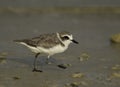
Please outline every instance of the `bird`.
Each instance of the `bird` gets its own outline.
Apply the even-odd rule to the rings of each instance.
[[[12,40],[15,42],[23,45],[30,49],[35,55],[35,60],[34,58],[33,66],[34,66],[32,71],[35,72],[44,72],[41,70],[37,69],[36,64],[36,60],[40,54],[45,54],[47,55],[47,59],[48,59],[53,55],[59,53],[61,53],[68,49],[68,45],[69,47],[70,43],[74,43],[78,44],[80,42],[77,42],[77,41],[73,39],[73,36],[70,32],[66,31],[62,31],[60,32],[52,33],[48,33],[42,34],[36,37],[25,39]]]

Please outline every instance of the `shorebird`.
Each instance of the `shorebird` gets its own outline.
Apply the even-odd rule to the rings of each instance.
[[[38,55],[44,53],[42,54],[47,54],[48,57],[46,58],[48,59],[53,55],[55,54],[64,52],[72,42],[78,44],[78,42],[73,39],[73,35],[71,33],[64,31],[61,32],[48,34],[44,34],[40,35],[37,37],[32,38],[28,39],[16,40],[13,41],[23,45],[27,47],[34,53],[35,53],[35,57],[33,65],[34,66],[33,71],[33,72],[37,71],[35,72],[42,72],[42,70],[37,69],[36,64],[36,60],[38,57]]]

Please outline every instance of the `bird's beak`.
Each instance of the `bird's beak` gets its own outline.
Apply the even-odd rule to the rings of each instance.
[[[70,40],[74,43],[79,44],[79,42],[77,42],[77,41],[73,39],[74,40]]]

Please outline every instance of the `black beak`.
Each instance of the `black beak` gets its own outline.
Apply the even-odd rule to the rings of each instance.
[[[74,43],[79,44],[79,42],[78,42],[73,39],[74,40],[70,40]]]

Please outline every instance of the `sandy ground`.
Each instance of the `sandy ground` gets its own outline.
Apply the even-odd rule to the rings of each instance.
[[[120,32],[120,16],[118,15],[106,15],[100,14],[102,15],[88,14],[84,15],[78,14],[61,14],[56,13],[52,14],[33,14],[29,15],[29,14],[25,15],[11,14],[1,14],[0,17],[0,73],[0,87],[119,87],[120,85],[120,45],[111,44],[109,40],[111,36],[112,35],[116,33]],[[42,73],[36,72],[32,72],[32,66],[34,58],[34,55],[25,47],[12,42],[15,39],[30,38],[45,33],[58,32],[63,30],[66,30],[72,33],[74,37],[79,43],[79,45],[71,44],[66,52],[59,54],[54,55],[50,60],[50,61],[54,62],[50,65],[46,64],[45,62],[47,57],[43,55],[39,56],[38,63],[38,68],[42,69],[43,71]],[[69,65],[67,69],[61,69],[56,66],[58,64],[67,64]]]

